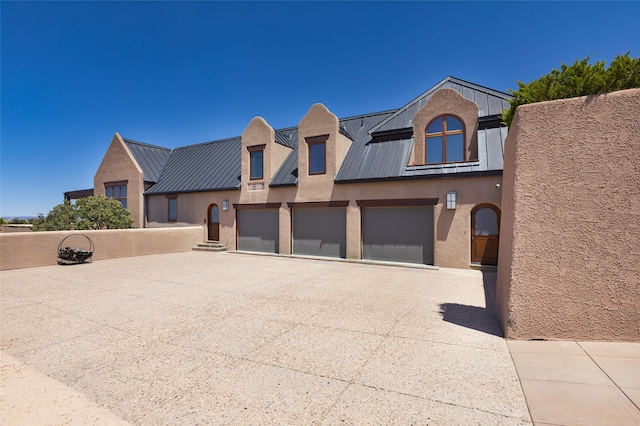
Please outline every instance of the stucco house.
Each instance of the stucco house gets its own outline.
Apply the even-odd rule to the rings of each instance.
[[[497,263],[504,145],[508,129],[501,124],[500,114],[508,105],[510,95],[448,76],[401,108],[340,119],[322,104],[312,105],[295,128],[274,129],[261,117],[254,118],[239,137],[170,149],[127,139],[116,133],[95,176],[93,193],[121,200],[132,212],[136,227],[162,227],[201,224],[205,230],[204,239],[219,241],[230,249],[278,253],[395,261],[461,268]]]

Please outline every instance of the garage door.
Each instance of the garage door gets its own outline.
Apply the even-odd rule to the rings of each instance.
[[[364,259],[427,264],[433,264],[433,249],[434,245],[433,232],[433,207],[368,207],[362,209],[362,227],[363,255]]]
[[[279,230],[278,209],[239,209],[237,213],[238,250],[278,253],[279,245]]]
[[[346,258],[346,208],[322,207],[324,208],[293,208],[293,252],[296,254]]]

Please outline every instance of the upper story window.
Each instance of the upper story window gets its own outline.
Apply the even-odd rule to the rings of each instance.
[[[456,117],[449,115],[443,115],[431,121],[426,130],[426,164],[432,164],[458,162],[464,161],[465,141],[464,127],[461,121]]]
[[[308,165],[309,175],[322,174],[326,174],[326,141],[329,135],[323,135],[321,136],[306,138],[306,141],[308,145]]]
[[[115,199],[121,202],[122,206],[127,209],[127,181],[117,182],[105,183],[106,197]]]
[[[260,145],[256,146],[247,147],[250,158],[250,179],[252,180],[263,179],[264,151],[265,147],[267,145]]]

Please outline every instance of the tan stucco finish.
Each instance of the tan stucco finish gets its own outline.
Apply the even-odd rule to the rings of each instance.
[[[471,211],[477,205],[487,203],[500,208],[501,198],[501,176],[459,177],[452,179],[435,179],[336,184],[335,177],[353,141],[339,132],[339,119],[322,104],[314,104],[300,121],[298,133],[298,186],[269,188],[269,183],[291,150],[274,142],[274,131],[263,118],[255,117],[242,134],[242,188],[236,191],[214,191],[198,193],[182,193],[178,195],[178,221],[167,224],[168,202],[166,195],[147,195],[148,226],[154,227],[200,225],[204,227],[206,236],[206,219],[208,206],[214,203],[221,207],[224,199],[229,200],[229,211],[220,211],[220,242],[230,249],[237,249],[237,214],[232,204],[250,204],[279,203],[279,254],[292,254],[292,210],[288,203],[339,201],[348,203],[346,210],[346,258],[351,259],[362,259],[361,210],[357,200],[379,200],[436,198],[440,201],[434,207],[434,265],[468,269],[471,261]],[[442,96],[433,96],[431,100],[416,116],[423,121],[429,121],[444,111],[462,118],[468,128],[477,128],[477,107],[453,91]],[[326,174],[308,175],[308,139],[326,135]],[[264,145],[264,179],[256,182],[249,179],[249,147]],[[459,205],[456,210],[445,210],[446,192],[457,192]],[[249,190],[248,183],[264,182],[264,190]]]
[[[640,88],[599,95],[519,106],[505,144],[505,167],[503,179],[502,217],[499,262],[496,310],[508,338],[519,339],[640,340]]]
[[[92,260],[100,260],[154,254],[188,251],[202,241],[202,228],[193,226],[176,229],[127,229],[84,231],[60,231],[0,234],[0,270],[27,268],[50,265],[55,265],[58,260],[58,246],[64,238],[70,235],[79,233],[90,238],[94,244],[94,250]],[[89,241],[79,235],[65,239],[65,247],[77,248],[86,250],[90,248]]]
[[[94,177],[94,196],[106,195],[105,183],[123,181],[127,181],[127,208],[131,211],[134,222],[133,226],[139,228],[144,226],[144,199],[143,195],[144,189],[144,175],[142,170],[127,147],[119,134],[115,133],[111,143]]]
[[[463,122],[465,133],[465,161],[477,160],[478,156],[477,145],[478,113],[479,109],[476,103],[466,99],[453,89],[444,88],[434,93],[424,107],[419,110],[415,115],[413,121],[414,144],[409,163],[411,165],[423,165],[426,163],[425,150],[425,134],[427,127],[432,120],[442,115],[452,115],[457,117]]]
[[[242,154],[241,152],[242,164],[241,178],[242,186],[241,203],[266,203],[268,193],[267,189],[275,174],[291,151],[291,149],[275,142],[275,131],[262,117],[254,117],[242,135]],[[263,178],[250,180],[250,153],[248,148],[264,145],[263,156]],[[261,184],[265,190],[253,190],[248,187],[252,184]]]
[[[218,191],[191,193],[182,193],[177,195],[177,222],[168,222],[168,197],[163,194],[147,196],[147,207],[148,227],[152,228],[165,227],[180,227],[197,225],[202,227],[202,239],[207,240],[208,211],[210,204],[216,204],[219,208],[219,238],[220,242],[230,249],[235,249],[236,236],[235,225],[235,212],[233,205],[239,202],[240,190],[230,190],[228,191]],[[229,210],[223,211],[223,200],[229,200]]]
[[[339,132],[339,119],[322,104],[314,104],[299,123],[298,132],[298,190],[296,196],[296,202],[319,201],[331,200],[332,196],[334,179],[342,163],[351,144],[350,140]],[[308,159],[309,153],[307,139],[327,135],[328,135],[325,144],[326,173],[322,174],[309,175]]]

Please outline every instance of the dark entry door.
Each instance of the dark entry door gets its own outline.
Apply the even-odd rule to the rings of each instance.
[[[219,207],[215,204],[211,204],[208,209],[208,240],[215,241],[219,241]]]
[[[499,234],[500,216],[499,210],[496,207],[488,205],[479,205],[472,212],[472,228],[471,237],[472,239],[471,262],[489,265],[497,265],[498,257]]]

